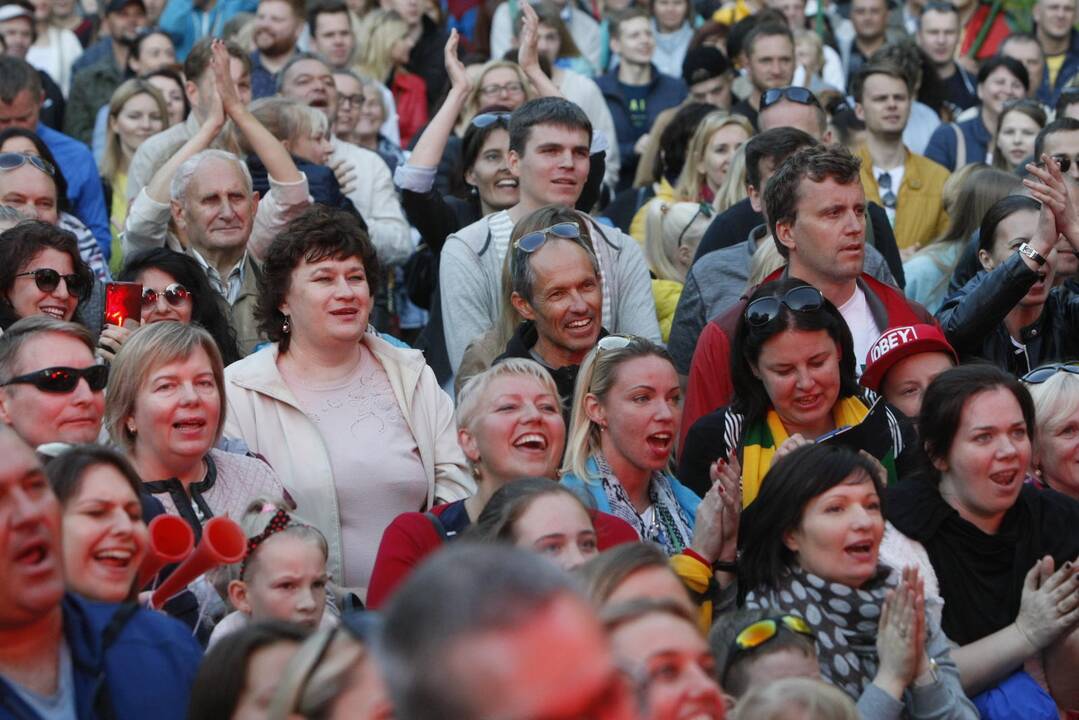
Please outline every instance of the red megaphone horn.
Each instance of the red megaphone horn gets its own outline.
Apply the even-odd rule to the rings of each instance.
[[[140,567],[137,587],[141,589],[166,565],[180,562],[190,554],[194,546],[194,533],[186,521],[176,515],[162,514],[154,518],[149,524],[150,549]]]
[[[215,517],[203,525],[201,541],[188,558],[172,572],[151,597],[151,608],[159,608],[172,597],[180,592],[192,581],[211,569],[223,564],[231,564],[242,560],[246,551],[247,540],[241,527],[234,521],[226,517]]]

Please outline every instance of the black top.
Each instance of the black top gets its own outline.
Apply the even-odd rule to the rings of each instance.
[[[759,111],[755,109],[747,100],[741,100],[733,105],[730,110],[731,114],[741,115],[747,119],[753,127],[756,132],[757,128]]]
[[[1024,578],[1036,561],[1048,554],[1054,557],[1057,567],[1079,556],[1079,502],[1062,494],[1025,485],[995,535],[988,535],[961,517],[941,496],[937,485],[925,477],[908,480],[886,489],[886,516],[903,534],[922,543],[936,572],[944,601],[943,628],[950,639],[964,646],[1011,624],[1018,614]]]

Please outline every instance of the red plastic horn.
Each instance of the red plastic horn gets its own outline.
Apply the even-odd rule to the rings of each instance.
[[[142,588],[166,565],[180,562],[190,554],[194,546],[194,533],[186,521],[176,515],[162,514],[154,518],[149,524],[150,549],[140,567],[137,587]]]
[[[159,608],[172,597],[180,592],[191,582],[213,568],[223,564],[231,564],[242,560],[246,551],[247,540],[241,527],[234,521],[226,517],[215,517],[203,525],[201,542],[186,560],[172,572],[151,597],[151,607]]]

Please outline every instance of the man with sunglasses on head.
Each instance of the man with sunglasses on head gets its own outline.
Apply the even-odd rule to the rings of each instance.
[[[785,160],[766,183],[762,199],[770,234],[786,266],[765,278],[764,282],[785,277],[799,278],[815,286],[841,312],[851,332],[859,375],[869,348],[885,329],[895,326],[934,322],[928,312],[918,304],[907,300],[899,289],[866,273],[867,202],[860,180],[860,160],[841,147],[803,147]],[[697,418],[729,404],[734,392],[730,376],[730,341],[746,304],[744,298],[706,325],[694,349],[683,413],[683,428],[691,427]]]
[[[551,204],[573,209],[587,181],[590,168],[591,122],[578,106],[561,98],[543,97],[525,103],[510,116],[509,168],[519,181],[519,202],[509,209],[493,213],[449,236],[442,250],[439,272],[439,288],[446,331],[445,338],[451,367],[456,374],[468,344],[483,335],[498,322],[502,305],[502,270],[514,224],[536,210]],[[659,342],[660,335],[647,267],[639,245],[619,230],[597,224],[590,216],[581,214],[587,224],[602,279],[602,325],[614,333],[637,335]]]
[[[11,426],[22,439],[34,447],[53,442],[80,444],[96,442],[99,436],[104,408],[104,388],[109,372],[95,355],[96,347],[90,334],[83,326],[45,316],[33,316],[17,321],[0,337],[0,420]]]
[[[731,107],[731,113],[743,115],[756,127],[761,127],[758,123],[758,113],[761,108],[763,94],[770,89],[788,87],[792,84],[795,68],[793,35],[786,25],[773,22],[766,22],[758,25],[748,32],[743,43],[743,52],[746,58],[748,76],[752,86],[752,92],[748,96]]]
[[[861,162],[861,180],[867,199],[883,205],[894,228],[897,244],[906,256],[944,234],[949,220],[941,198],[943,187],[949,176],[948,171],[936,163],[911,151],[903,142],[903,134],[910,117],[913,97],[913,84],[902,68],[892,63],[878,61],[863,66],[852,78],[851,92],[856,102],[855,113],[866,124],[866,143],[856,152]]]

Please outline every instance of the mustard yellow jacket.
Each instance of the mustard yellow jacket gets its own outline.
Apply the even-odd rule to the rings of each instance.
[[[949,220],[942,204],[941,193],[945,182],[949,176],[949,171],[937,163],[908,149],[904,169],[902,184],[897,195],[897,209],[894,226],[895,237],[899,248],[921,247],[945,232]],[[873,162],[867,147],[863,145],[857,153],[862,161],[861,179],[868,200],[883,206],[878,186],[873,174]]]

